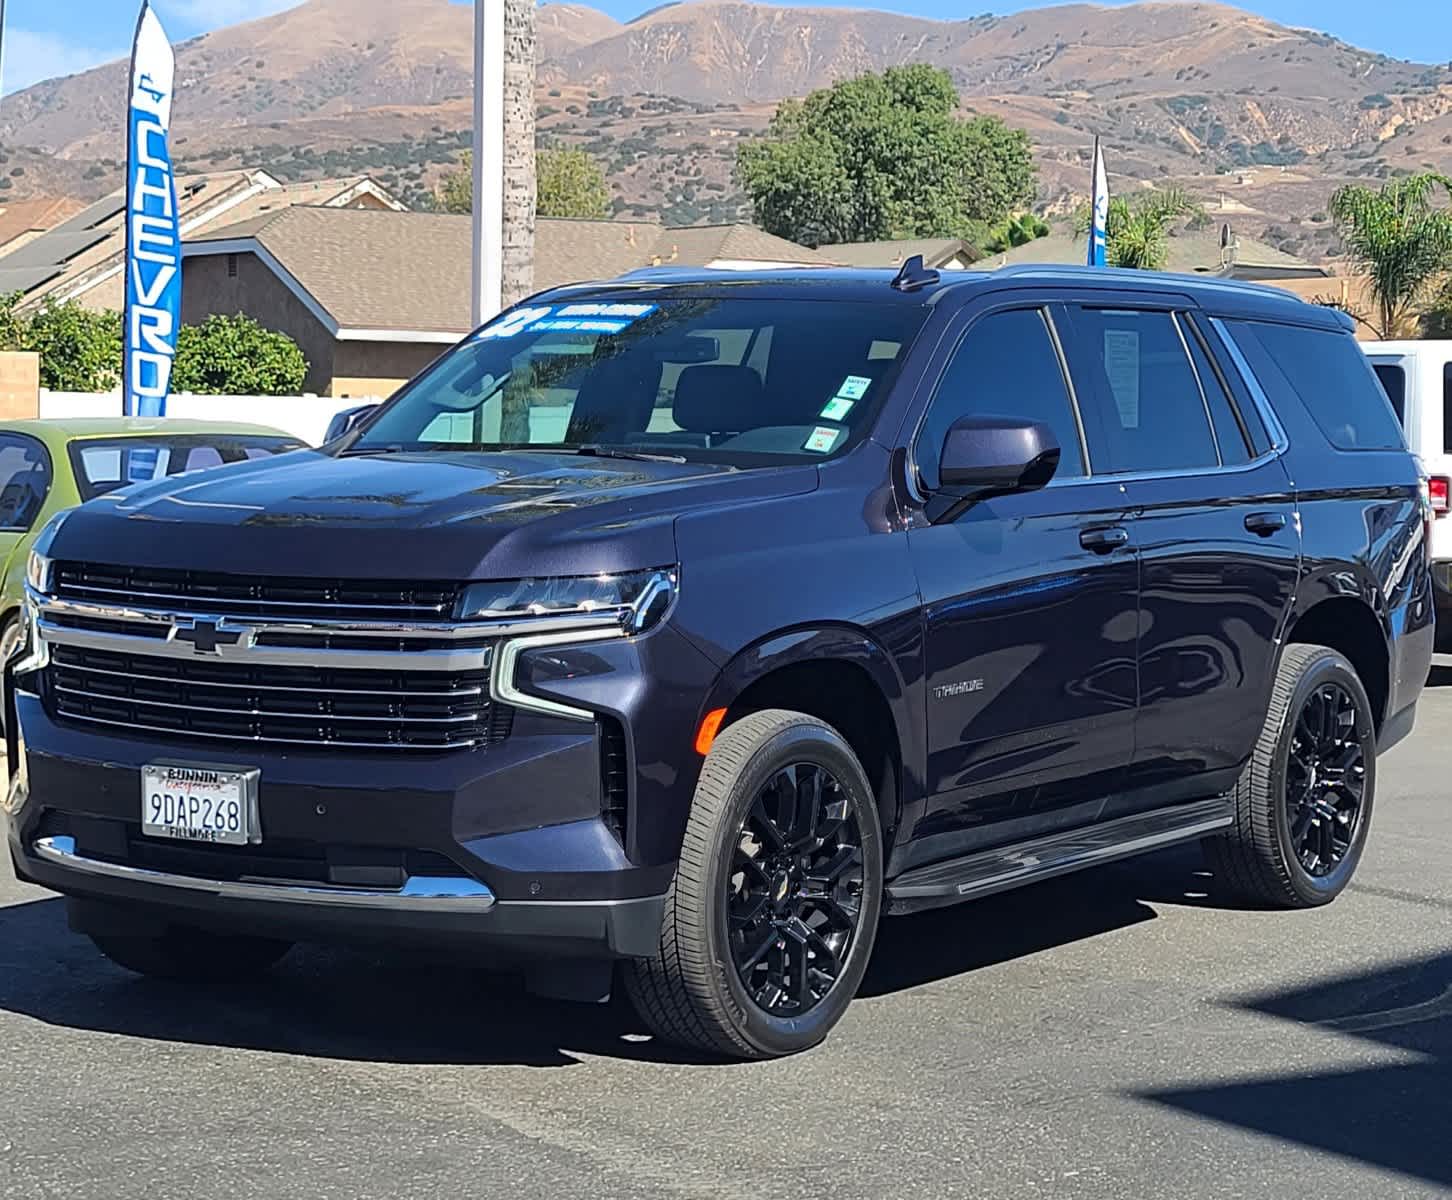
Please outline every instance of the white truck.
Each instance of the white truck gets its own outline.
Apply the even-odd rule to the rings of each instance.
[[[1410,450],[1418,456],[1428,477],[1428,493],[1435,516],[1432,527],[1431,562],[1437,610],[1437,650],[1452,650],[1452,523],[1447,518],[1452,509],[1452,339],[1367,342],[1363,346],[1405,431]]]

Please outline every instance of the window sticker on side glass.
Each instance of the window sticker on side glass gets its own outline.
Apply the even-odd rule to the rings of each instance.
[[[819,415],[825,419],[835,421],[842,421],[854,406],[853,400],[838,395],[828,402],[821,411]]]
[[[848,376],[836,392],[837,397],[853,401],[860,400],[866,393],[872,382],[870,378],[855,376]]]
[[[1140,424],[1140,336],[1138,331],[1106,329],[1103,334],[1105,371],[1114,397],[1122,429],[1137,429]]]
[[[809,451],[820,453],[827,453],[831,451],[843,433],[841,429],[819,426],[814,428],[804,444],[803,449]]]

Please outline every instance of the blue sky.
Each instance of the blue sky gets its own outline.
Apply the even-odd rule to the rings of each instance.
[[[4,46],[4,90],[8,92],[53,75],[73,73],[127,53],[137,6],[135,0],[5,0],[7,10]],[[1452,62],[1452,1],[1436,0],[1254,0],[1243,6],[1279,22],[1325,30],[1352,43],[1391,55],[1429,62]],[[298,0],[153,0],[174,41],[226,24],[292,6]],[[970,0],[966,5],[945,0],[859,0],[851,7],[879,7],[933,17],[959,17],[987,11],[1005,13],[1046,5],[1020,0]],[[655,0],[596,0],[596,6],[624,20],[652,6]],[[811,0],[831,5],[835,0]]]

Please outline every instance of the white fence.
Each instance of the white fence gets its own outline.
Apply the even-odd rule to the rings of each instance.
[[[313,445],[321,444],[332,417],[340,411],[376,401],[368,398],[340,399],[314,396],[288,397],[267,396],[255,397],[181,394],[171,396],[166,404],[169,417],[223,421],[238,421],[273,427],[291,434]],[[119,417],[122,411],[122,393],[76,393],[54,392],[41,389],[38,415],[42,418]]]

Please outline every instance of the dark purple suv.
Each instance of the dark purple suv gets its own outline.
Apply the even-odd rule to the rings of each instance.
[[[300,939],[406,943],[520,970],[543,992],[598,998],[619,981],[659,1035],[717,1053],[760,1058],[812,1046],[837,1022],[861,981],[881,915],[944,905],[1182,841],[1203,840],[1218,883],[1265,903],[1305,908],[1334,899],[1353,874],[1369,833],[1378,751],[1409,731],[1432,653],[1433,623],[1419,470],[1344,317],[1265,288],[1153,274],[1044,268],[934,274],[913,261],[900,272],[649,273],[541,294],[473,335],[356,427],[322,449],[131,488],[75,509],[47,528],[30,563],[25,643],[7,669],[9,845],[20,877],[68,894],[74,925],[118,963],[146,974],[204,980],[264,969]]]

